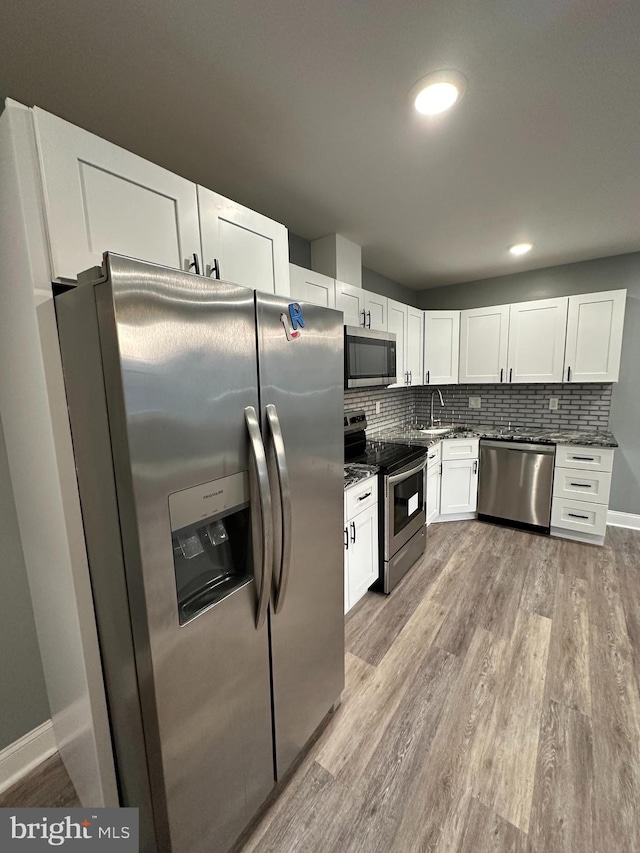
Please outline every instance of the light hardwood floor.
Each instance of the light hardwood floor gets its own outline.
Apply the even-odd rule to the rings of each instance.
[[[437,524],[429,528],[427,554],[389,598],[369,593],[347,617],[346,687],[341,706],[277,799],[265,813],[242,848],[245,853],[423,853],[640,853],[640,533],[611,527],[603,549],[474,522]],[[50,799],[71,795],[54,758],[46,774],[1,797],[0,805],[72,805]]]

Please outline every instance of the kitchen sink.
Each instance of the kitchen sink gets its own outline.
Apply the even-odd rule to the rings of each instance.
[[[436,436],[441,435],[452,432],[451,427],[441,427],[437,428],[433,428],[419,429],[418,431],[422,434],[432,436]]]

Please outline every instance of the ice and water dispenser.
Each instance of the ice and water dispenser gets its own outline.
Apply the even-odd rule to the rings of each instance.
[[[212,605],[217,603],[253,579],[252,531],[249,498],[249,481],[247,471],[236,474],[171,494],[169,500],[173,552],[180,625],[184,624]]]

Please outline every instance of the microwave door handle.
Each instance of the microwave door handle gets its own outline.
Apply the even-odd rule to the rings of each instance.
[[[276,407],[269,403],[266,407],[267,420],[269,425],[275,455],[281,506],[282,530],[282,549],[279,562],[279,582],[274,605],[275,613],[280,613],[284,605],[290,576],[292,561],[292,509],[290,481],[283,436]]]
[[[258,419],[255,407],[249,406],[244,409],[245,420],[250,440],[251,452],[255,469],[258,488],[257,500],[251,499],[252,514],[259,506],[260,522],[262,540],[259,546],[259,561],[261,568],[261,575],[256,614],[256,629],[261,628],[265,620],[271,587],[273,558],[273,526],[271,494],[269,484],[267,462]]]
[[[410,469],[395,474],[388,477],[388,484],[393,485],[419,472],[424,469],[427,463],[427,457],[425,457],[422,462]]]

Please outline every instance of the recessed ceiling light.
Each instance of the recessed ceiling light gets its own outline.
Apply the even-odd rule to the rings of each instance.
[[[451,69],[434,72],[420,79],[410,90],[410,99],[417,112],[425,115],[436,115],[449,109],[462,98],[466,87],[466,80],[460,72]]]
[[[528,242],[524,242],[522,243],[518,243],[510,246],[509,251],[512,255],[517,256],[523,255],[529,252],[533,248],[533,244]]]

